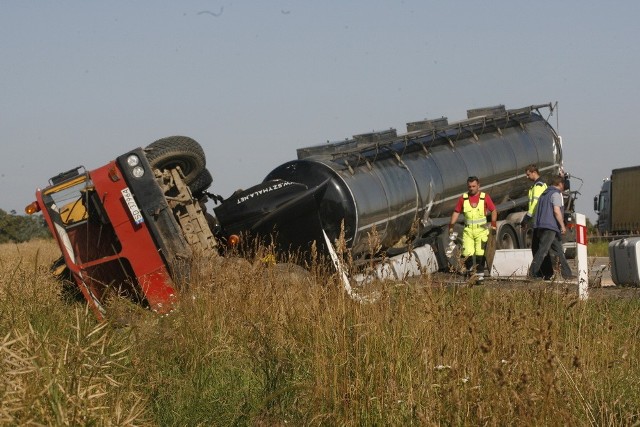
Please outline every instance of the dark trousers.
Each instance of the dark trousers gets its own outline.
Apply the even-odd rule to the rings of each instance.
[[[546,255],[541,263],[539,275],[548,280],[553,276],[554,272],[551,256]],[[539,249],[539,244],[538,229],[533,229],[531,248],[533,257],[535,256]]]
[[[568,278],[572,276],[572,271],[565,257],[561,241],[556,231],[542,228],[538,228],[533,231],[538,234],[538,240],[539,244],[538,249],[532,260],[529,272],[530,276],[537,277],[541,276],[541,268],[544,258],[549,255],[553,255],[557,257],[560,263],[562,278]]]

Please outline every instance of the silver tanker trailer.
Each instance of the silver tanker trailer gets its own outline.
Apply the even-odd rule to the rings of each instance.
[[[459,196],[466,191],[467,176],[479,176],[482,190],[490,194],[499,212],[497,248],[509,249],[530,247],[532,229],[523,230],[519,224],[527,208],[530,183],[525,176],[525,166],[536,163],[544,180],[563,173],[562,140],[541,112],[544,108],[552,115],[554,107],[551,103],[508,110],[503,106],[467,110],[467,119],[450,123],[446,117],[407,123],[407,133],[398,134],[395,129],[356,135],[347,140],[302,148],[297,151],[298,159],[281,165],[268,174],[264,182],[280,180],[302,184],[311,189],[322,187],[322,195],[318,198],[318,215],[322,228],[332,241],[337,238],[343,223],[345,239],[355,259],[372,256],[369,235],[377,235],[379,252],[372,255],[392,257],[426,245],[432,247],[439,269],[447,268],[449,260],[445,253],[447,238],[446,226]],[[567,219],[571,222],[576,192],[571,191],[567,182],[565,200]],[[566,246],[571,247],[575,238],[570,235]]]

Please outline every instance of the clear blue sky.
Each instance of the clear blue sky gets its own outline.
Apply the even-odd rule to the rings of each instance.
[[[159,138],[178,134],[191,136],[204,145],[208,166],[214,177],[213,192],[224,195],[260,182],[273,168],[296,157],[296,148],[392,127],[404,132],[406,122],[448,116],[450,120],[463,119],[467,109],[498,104],[511,108],[558,101],[559,113],[550,119],[564,139],[565,169],[583,180],[578,208],[593,220],[592,199],[611,169],[640,164],[637,138],[640,107],[639,1],[562,1],[294,1],[173,1],[45,2],[1,0],[0,5],[0,209],[21,211],[34,197],[35,188],[45,186],[50,176],[79,165],[95,168],[131,148],[146,145]]]

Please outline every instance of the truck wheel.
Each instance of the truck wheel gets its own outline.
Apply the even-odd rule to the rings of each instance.
[[[500,249],[514,249],[518,248],[518,245],[516,235],[513,229],[510,226],[504,225],[499,229],[497,236],[497,247]]]
[[[213,181],[213,177],[206,167],[189,185],[189,187],[193,195],[198,200],[202,194],[205,190],[209,188]]]
[[[521,236],[523,236],[524,246],[524,248],[531,248],[532,244],[533,236],[534,232],[533,228],[529,227],[527,227],[525,231],[521,233]]]
[[[185,183],[188,185],[195,181],[204,170],[206,161],[204,152],[200,144],[191,138],[183,136],[173,136],[160,139],[148,145],[145,149],[145,153],[152,167],[163,170],[174,168],[178,165],[185,177]]]

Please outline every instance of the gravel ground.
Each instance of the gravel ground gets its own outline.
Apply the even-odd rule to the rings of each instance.
[[[588,298],[640,298],[640,288],[615,285],[611,278],[609,259],[605,257],[590,257],[588,261],[589,279]],[[548,281],[527,279],[522,277],[504,278],[497,278],[487,277],[482,286],[491,289],[519,290],[552,289],[565,293],[578,293],[578,280],[566,281],[562,279]],[[475,284],[464,279],[462,275],[450,273],[435,273],[433,282],[454,286],[474,286]],[[570,260],[574,274],[577,270],[576,260]]]

